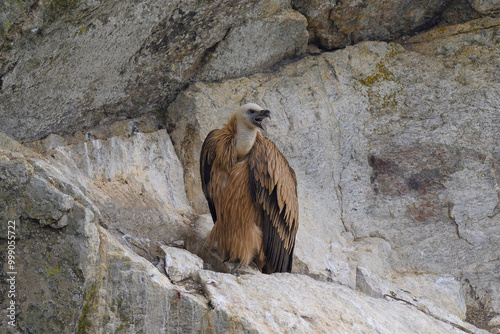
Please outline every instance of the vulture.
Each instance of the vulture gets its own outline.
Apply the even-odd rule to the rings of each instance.
[[[261,130],[267,131],[263,120],[271,116],[270,112],[253,103],[249,103],[240,107],[220,129],[212,130],[207,136],[202,146],[200,157],[200,170],[202,186],[214,224],[208,238],[211,247],[216,249],[224,260],[238,263],[230,273],[234,274],[241,266],[247,266],[253,261],[261,272],[268,274],[276,272],[291,272],[295,238],[298,228],[298,215],[297,182],[295,173],[284,156],[272,141],[262,135]]]

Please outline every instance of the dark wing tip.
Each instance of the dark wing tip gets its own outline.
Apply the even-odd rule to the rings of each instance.
[[[262,272],[269,274],[276,272],[292,272],[293,253],[295,244],[295,236],[297,229],[297,217],[293,217],[287,216],[287,205],[297,206],[296,191],[296,180],[294,171],[289,166],[284,157],[280,154],[278,159],[283,159],[283,164],[289,167],[281,169],[285,172],[289,170],[290,176],[285,176],[283,180],[272,180],[267,166],[258,165],[268,160],[256,157],[254,161],[250,162],[250,186],[252,197],[260,208],[264,218],[262,227],[263,237],[263,247],[266,263],[262,268]],[[295,187],[292,198],[288,198],[281,210],[278,201],[279,182],[292,182]],[[268,189],[270,184],[273,189]],[[267,181],[261,183],[262,179]]]
[[[214,144],[212,140],[215,134],[216,130],[212,130],[207,136],[203,143],[202,148],[200,155],[200,175],[202,184],[202,188],[205,196],[207,200],[210,212],[214,223],[217,221],[217,217],[215,207],[213,200],[210,195],[208,190],[208,186],[210,181],[212,167],[215,157],[215,149],[213,146]]]

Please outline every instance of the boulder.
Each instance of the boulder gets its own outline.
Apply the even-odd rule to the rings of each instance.
[[[191,277],[199,270],[203,268],[203,263],[202,259],[186,250],[174,247],[162,246],[160,247],[164,253],[164,268],[165,272],[169,278],[173,282],[178,282],[187,279]]]

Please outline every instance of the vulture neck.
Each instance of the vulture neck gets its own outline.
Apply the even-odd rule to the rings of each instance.
[[[241,120],[235,119],[235,140],[237,155],[237,161],[243,160],[252,148],[255,142],[259,130],[256,126],[251,128]]]

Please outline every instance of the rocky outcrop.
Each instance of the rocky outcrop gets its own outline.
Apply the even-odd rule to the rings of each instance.
[[[374,0],[362,1],[343,1],[321,0],[308,1],[300,0],[292,0],[293,6],[307,17],[311,43],[316,43],[325,49],[334,49],[368,40],[380,40],[389,41],[406,35],[410,35],[432,27],[441,22],[446,24],[455,23],[461,23],[479,16],[476,11],[487,14],[495,10],[498,6],[495,1],[488,2],[478,1],[471,1],[473,8],[466,0],[456,1],[443,0],[439,1],[434,0],[418,1],[378,1]]]
[[[499,230],[500,102],[498,72],[500,23],[495,2],[472,1],[387,4],[371,2],[238,1],[200,2],[34,1],[9,1],[0,17],[5,22],[1,31],[0,152],[0,263],[7,264],[7,221],[16,221],[16,331],[48,333],[269,332],[485,333],[472,324],[494,331],[500,329]],[[231,269],[204,242],[213,225],[199,184],[198,157],[202,142],[209,130],[220,126],[240,104],[255,101],[272,111],[267,134],[287,157],[296,172],[299,185],[300,221],[292,274],[262,275],[252,268],[243,269],[239,278],[226,273]],[[325,48],[335,48],[364,39],[398,39],[398,43],[366,42],[325,54],[309,46],[314,55],[305,54],[308,41]],[[409,36],[430,25],[464,21],[487,14],[491,16]],[[7,309],[6,286],[2,279],[2,311]]]
[[[162,246],[161,261],[156,267],[138,254],[142,250],[136,245],[131,245],[136,251],[126,245],[127,241],[117,232],[103,227],[100,205],[92,200],[92,193],[104,189],[100,184],[83,183],[85,176],[80,176],[81,180],[65,178],[64,163],[75,166],[62,158],[54,165],[57,154],[71,149],[73,145],[63,144],[41,155],[2,135],[0,155],[2,164],[0,177],[2,189],[12,189],[0,197],[1,202],[11,204],[0,218],[18,221],[19,239],[16,250],[17,261],[17,328],[22,332],[101,333],[150,333],[178,331],[189,333],[200,332],[221,333],[230,328],[236,332],[280,332],[285,328],[292,332],[369,331],[385,332],[397,327],[399,333],[429,332],[440,333],[456,332],[484,333],[463,320],[444,302],[457,293],[457,283],[445,289],[446,278],[420,279],[415,286],[404,283],[414,294],[378,278],[369,282],[374,288],[381,288],[379,295],[366,296],[366,289],[359,288],[365,295],[343,285],[315,280],[307,276],[295,274],[263,275],[255,271],[236,277],[230,274],[201,270],[202,260],[184,249]],[[436,279],[436,289],[439,293],[441,304],[420,296],[425,283]],[[190,242],[206,235],[203,222],[197,222],[201,236],[188,237],[185,241]],[[43,193],[54,194],[43,202],[33,200]],[[121,143],[134,143],[138,138],[129,137]],[[154,133],[169,139],[163,129]],[[64,226],[59,226],[60,217],[67,217]],[[175,230],[174,222],[165,226]],[[174,246],[183,246],[183,242],[173,242]],[[203,242],[199,240],[195,243],[203,248]],[[364,269],[364,275],[372,275]],[[128,160],[127,165],[135,165]],[[3,242],[0,247],[7,248]]]
[[[133,2],[113,1],[102,4],[89,1],[53,1],[46,2],[32,1],[32,5],[24,7],[24,15],[15,14],[21,10],[16,2],[10,5],[9,29],[4,33],[13,40],[4,42],[1,55],[5,60],[2,72],[0,130],[20,140],[40,139],[51,133],[64,134],[122,118],[142,115],[150,111],[157,111],[174,98],[179,89],[195,77],[201,80],[249,74],[275,64],[288,57],[294,57],[305,51],[307,41],[306,22],[300,14],[286,12],[290,5],[287,1],[224,1],[216,3],[209,1],[177,1],[166,3],[161,1]],[[265,37],[270,32],[290,36],[287,40],[280,37],[261,46],[257,36],[242,41],[241,36],[249,29]],[[249,55],[257,54],[250,66],[243,67]],[[233,68],[225,68],[222,62],[230,56]],[[226,54],[232,50],[239,50],[237,55]]]
[[[496,0],[470,0],[470,3],[474,9],[483,14],[492,14],[500,12],[500,3]]]

